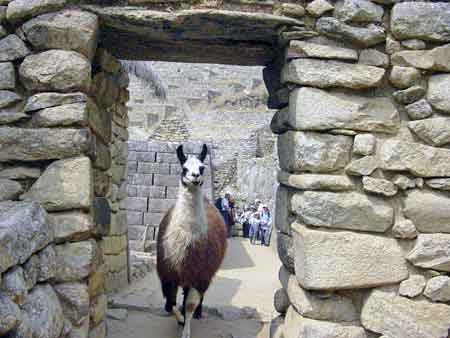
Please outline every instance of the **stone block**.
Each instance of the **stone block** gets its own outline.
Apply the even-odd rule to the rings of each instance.
[[[423,119],[429,117],[433,114],[433,110],[429,103],[424,99],[411,103],[404,107],[407,113],[409,118],[412,120],[416,120]]]
[[[132,179],[128,182],[134,185],[146,186],[150,186],[153,185],[153,174],[140,174],[139,173],[131,175]]]
[[[154,182],[153,182],[155,186],[157,186],[178,187],[180,183],[180,177],[178,176],[166,175],[158,174],[154,174]]]
[[[406,280],[402,281],[400,284],[399,291],[399,295],[409,297],[411,298],[416,297],[422,293],[424,289],[426,284],[426,280],[424,276],[420,275],[410,275],[410,277]]]
[[[56,274],[57,265],[56,252],[53,246],[49,245],[38,253],[39,263],[39,268],[38,281],[42,282],[53,278]]]
[[[419,3],[400,3],[395,5],[392,10],[391,17],[391,29],[394,36],[398,39],[404,40],[407,39],[419,39],[427,41],[440,42],[450,41],[450,4],[445,2],[433,3],[417,2]]]
[[[88,338],[106,338],[106,330],[107,332],[106,325],[106,321],[103,321],[100,323],[95,327],[90,330]]]
[[[0,161],[18,160],[21,161],[33,161],[64,158],[76,156],[86,153],[90,144],[90,134],[88,129],[56,129],[40,128],[36,129],[22,128],[0,127],[0,144],[2,144],[2,150],[0,153]]]
[[[347,192],[339,193],[327,192],[305,191],[305,192],[293,194],[291,201],[292,210],[304,224],[315,226],[345,229],[378,232],[384,232],[393,225],[394,210],[389,203],[380,198],[369,196],[356,192]]]
[[[152,163],[138,162],[138,166],[137,171],[138,173],[149,174],[160,174],[169,175],[170,170],[169,165],[170,164],[158,163]]]
[[[291,92],[289,103],[289,112],[287,116],[287,123],[293,130],[314,130],[347,129],[361,131],[370,131],[388,133],[396,133],[399,127],[399,116],[396,108],[388,98],[367,98],[359,96],[326,91],[314,88],[302,87]],[[318,106],[317,102],[322,102]]]
[[[278,137],[278,150],[281,168],[286,171],[291,172],[305,171],[322,173],[331,172],[345,167],[350,160],[350,155],[353,142],[352,138],[347,136],[323,134],[312,132],[298,132],[288,131]]]
[[[14,61],[25,57],[30,54],[30,51],[22,40],[15,34],[12,34],[0,39],[0,62],[10,61]]]
[[[381,161],[380,166],[383,170],[402,171],[408,171],[413,174],[420,177],[447,177],[450,170],[450,150],[433,147],[411,142],[404,142],[397,140],[387,140],[382,145],[379,151],[379,157]]]
[[[429,70],[449,72],[450,70],[450,43],[443,46],[437,47],[431,50],[407,51],[401,51],[396,53],[392,55],[392,62],[394,65],[415,67],[416,68],[424,70]]]
[[[294,242],[292,237],[284,233],[279,233],[277,236],[277,249],[278,255],[282,263],[284,268],[292,274],[295,274],[295,251]]]
[[[54,288],[61,302],[62,307],[65,318],[69,319],[74,326],[79,326],[83,323],[85,319],[89,314],[89,304],[90,302],[87,284],[74,282],[72,283],[63,283],[55,285]]]
[[[88,292],[90,297],[92,297],[104,292],[105,284],[106,266],[103,264],[100,266],[89,276],[88,281]]]
[[[446,276],[437,276],[432,278],[427,282],[426,287],[424,292],[425,296],[434,301],[441,302],[446,302],[450,301],[450,277]]]
[[[358,60],[358,55],[356,50],[345,48],[333,46],[324,45],[320,44],[293,40],[295,41],[290,41],[289,47],[287,51],[287,59],[307,57],[310,58],[332,59],[347,60]]]
[[[137,211],[127,211],[126,214],[127,214],[126,218],[127,224],[132,225],[142,225],[143,219],[143,212]]]
[[[156,153],[154,152],[135,152],[136,160],[140,162],[147,162],[151,163],[155,162],[156,158]]]
[[[149,199],[148,208],[149,213],[164,213],[170,209],[171,207],[175,205],[176,200],[172,199]],[[145,218],[144,221],[145,223]]]
[[[127,211],[123,211],[116,212],[118,213],[111,214],[111,223],[107,232],[108,235],[121,235],[126,233],[127,231],[127,221],[126,219]]]
[[[92,204],[93,197],[92,174],[91,161],[86,157],[79,157],[70,159],[56,161],[49,165],[42,175],[33,185],[30,190],[21,196],[21,199],[36,201],[40,203],[49,211],[59,211],[79,208],[89,210]]]
[[[9,268],[17,264],[22,264],[34,253],[46,247],[49,243],[53,241],[54,235],[53,230],[47,221],[47,215],[44,209],[38,203],[32,202],[1,202],[0,207],[0,272],[4,272]]]
[[[368,176],[364,176],[362,180],[363,186],[363,190],[367,192],[388,197],[394,196],[398,191],[398,187],[388,180],[384,179],[373,178]]]
[[[120,254],[114,255],[105,255],[104,258],[105,265],[108,272],[112,272],[116,273],[122,271],[122,270],[127,268],[127,252],[123,250]]]
[[[30,17],[39,15],[45,13],[58,10],[62,8],[66,5],[66,0],[14,0],[9,3],[7,11],[7,19],[10,21],[15,21],[24,20]]]
[[[14,66],[12,62],[6,62],[4,63],[0,63],[0,89],[2,90],[9,89],[14,90],[16,85],[16,79],[15,70]]]
[[[120,202],[120,208],[125,210],[129,210],[145,212],[147,211],[148,198],[139,197],[129,197]]]
[[[105,287],[107,292],[114,292],[128,285],[128,273],[126,269],[116,273],[114,273],[110,272],[106,274],[105,283]]]
[[[88,239],[92,234],[95,228],[93,220],[90,214],[79,211],[66,211],[68,212],[49,213],[49,221],[51,225],[54,230],[55,236],[55,243],[61,243],[67,241],[78,241]]]
[[[29,290],[33,288],[36,284],[38,280],[40,267],[40,260],[38,255],[34,253],[23,266],[23,271],[26,288]]]
[[[137,173],[138,164],[137,161],[132,161],[128,160],[127,164],[127,168],[128,174],[133,174]]]
[[[67,105],[75,103],[80,103],[87,102],[88,98],[86,94],[80,92],[72,93],[63,93],[50,92],[46,93],[38,93],[28,97],[26,105],[24,109],[27,112],[63,105]]]
[[[434,108],[444,113],[450,114],[450,74],[439,74],[430,76],[428,83],[427,100],[431,105]]]
[[[166,188],[161,186],[137,186],[137,196],[139,197],[160,198],[165,198],[165,192]]]
[[[356,23],[369,22],[381,22],[384,12],[383,7],[367,0],[345,0],[337,6],[334,13],[337,18],[345,22],[352,22]]]
[[[296,223],[292,225],[295,244],[295,270],[296,276],[301,286],[309,290],[332,290],[366,288],[396,283],[408,278],[408,271],[402,251],[396,240],[373,235],[355,233],[347,231],[339,231],[311,230]]]
[[[284,322],[283,337],[288,338],[356,338],[366,338],[365,330],[361,327],[350,325],[346,325],[310,319],[303,317],[295,311],[291,305],[288,310]]]
[[[0,179],[0,201],[13,200],[17,199],[19,196],[23,191],[23,189],[20,183],[12,180],[6,179]]]
[[[420,86],[413,86],[404,90],[400,90],[393,93],[393,97],[398,103],[405,104],[410,104],[419,100],[424,96],[426,92],[424,88]]]
[[[0,316],[0,335],[6,335],[10,331],[19,326],[22,320],[22,317],[20,309],[17,304],[16,304],[8,297],[4,293],[0,293],[0,312],[3,316]]]
[[[156,162],[159,163],[170,163],[168,164],[175,163],[179,163],[178,159],[175,153],[166,153],[158,152],[156,158]]]
[[[37,50],[59,49],[64,50],[69,50],[81,53],[89,59],[93,58],[97,44],[97,34],[99,26],[97,16],[91,13],[75,10],[66,10],[64,11],[46,14],[41,15],[27,22],[21,27],[31,45]]]
[[[334,6],[327,1],[325,0],[315,0],[313,1],[307,5],[306,10],[310,15],[317,17],[321,16],[327,12],[328,12],[334,9]]]
[[[359,134],[355,136],[354,140],[353,153],[359,155],[366,156],[374,154],[376,145],[376,139],[373,135],[369,134]]]
[[[160,223],[165,214],[161,212],[152,212],[148,213],[144,213],[144,218],[143,223],[144,225],[148,225],[159,226]]]
[[[89,91],[91,80],[91,63],[83,56],[75,52],[59,50],[51,50],[37,54],[31,55],[25,58],[20,67],[19,72],[22,84],[30,91],[54,91],[67,92],[79,90],[85,92]]]
[[[166,187],[166,195],[165,197],[169,199],[176,199],[178,195],[178,193],[179,187]],[[204,195],[208,196],[208,192],[206,191],[205,191],[207,187],[204,187]]]
[[[104,236],[100,242],[100,246],[103,252],[103,254],[108,255],[115,255],[119,254],[127,249],[127,238],[126,234],[121,236]]]
[[[105,294],[101,294],[91,300],[89,311],[90,315],[90,327],[96,326],[99,323],[103,320],[106,319],[107,303],[107,298]]]
[[[440,146],[445,145],[450,143],[450,118],[441,117],[437,117],[428,119],[416,121],[412,121],[408,123],[408,128],[414,132],[420,139],[424,141],[428,144],[434,146]]]
[[[405,258],[415,266],[425,269],[432,269],[434,270],[450,272],[450,234],[444,234],[441,233],[437,234],[419,234],[414,247]]]
[[[62,282],[78,281],[87,277],[94,272],[96,268],[100,263],[101,259],[99,249],[95,240],[90,240],[88,241],[69,243],[55,246],[57,263],[57,268],[55,278],[54,276],[55,281]]]
[[[22,267],[16,266],[3,274],[1,288],[4,293],[15,303],[21,306],[25,303],[28,293],[28,289],[26,284]]]
[[[88,106],[86,102],[81,102],[79,103],[75,103],[53,107],[45,108],[36,112],[32,116],[32,122],[35,127],[44,127],[67,126],[71,126],[86,127],[88,124]]]
[[[408,67],[394,66],[391,71],[390,76],[390,81],[396,88],[403,89],[410,87],[415,84],[420,80],[421,76],[420,71],[412,67]]]
[[[375,49],[365,49],[360,52],[359,61],[360,65],[361,64],[386,68],[389,66],[389,56]]]
[[[450,326],[450,306],[441,304],[434,304],[424,300],[411,300],[405,297],[397,296],[393,290],[385,289],[376,289],[371,291],[365,300],[362,307],[361,320],[362,325],[367,329],[389,337],[405,337],[412,338],[435,337],[445,337],[448,333],[448,329]]]

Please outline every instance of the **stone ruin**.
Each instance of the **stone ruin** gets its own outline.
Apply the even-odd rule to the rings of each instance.
[[[450,117],[450,3],[441,1],[353,0],[300,0],[295,2],[264,0],[203,1],[173,0],[70,1],[66,0],[0,0],[0,200],[0,337],[105,337],[106,293],[127,283],[127,248],[125,212],[120,210],[120,201],[126,196],[127,124],[127,78],[118,59],[212,62],[247,65],[265,65],[265,82],[269,92],[269,107],[279,109],[270,125],[278,137],[279,169],[276,218],[279,256],[284,265],[279,274],[283,287],[275,295],[276,310],[284,314],[283,338],[374,338],[448,338],[450,323],[450,196]]]

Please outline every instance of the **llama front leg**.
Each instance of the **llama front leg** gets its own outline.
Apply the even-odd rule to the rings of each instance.
[[[201,295],[196,289],[192,288],[190,288],[188,294],[186,298],[185,311],[185,318],[184,316],[185,323],[182,334],[182,338],[191,338],[191,321],[194,313],[196,309],[199,305],[201,301]]]

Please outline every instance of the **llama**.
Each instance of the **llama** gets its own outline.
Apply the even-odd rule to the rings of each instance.
[[[207,146],[203,145],[201,153],[198,157],[192,156],[186,157],[181,144],[177,149],[177,156],[182,168],[180,184],[177,200],[174,206],[166,214],[160,224],[157,241],[157,270],[161,283],[163,295],[166,301],[165,310],[174,314],[180,325],[184,325],[182,338],[190,338],[190,324],[192,318],[201,319],[203,297],[213,277],[222,263],[226,249],[226,227],[219,211],[202,193],[201,188],[203,184],[204,162],[208,151]],[[181,314],[176,305],[178,287],[183,288],[184,297]]]

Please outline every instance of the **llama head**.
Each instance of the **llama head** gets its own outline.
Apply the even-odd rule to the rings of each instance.
[[[203,175],[205,168],[204,161],[207,155],[208,150],[206,145],[204,143],[201,153],[197,156],[191,156],[187,157],[184,153],[182,145],[178,146],[177,151],[177,156],[179,160],[180,164],[182,168],[181,177],[181,181],[183,185],[191,188],[196,187],[203,185],[204,179]]]

